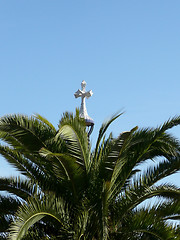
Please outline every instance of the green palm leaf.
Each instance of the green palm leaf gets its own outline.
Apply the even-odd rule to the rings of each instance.
[[[59,224],[59,230],[61,229],[68,232],[70,228],[69,218],[69,214],[65,203],[62,199],[58,198],[58,199],[53,196],[52,197],[44,198],[37,198],[37,197],[29,199],[27,203],[22,206],[17,213],[15,222],[11,225],[10,229],[11,233],[9,239],[14,240],[20,240],[26,233],[31,226],[42,219],[46,216],[48,216],[56,220]]]
[[[45,141],[47,137],[52,136],[54,132],[48,127],[32,117],[28,118],[27,116],[19,115],[9,115],[11,116],[7,116],[0,119],[0,131],[2,131],[9,134],[7,135],[11,137],[11,138],[15,138],[19,143],[19,147],[22,146],[26,149],[34,152],[38,151],[41,147],[45,147],[44,142]],[[10,139],[9,137],[8,140]]]
[[[97,140],[95,149],[94,158],[95,163],[97,160],[97,156],[99,151],[99,147],[102,139],[104,135],[111,123],[117,119],[117,118],[123,114],[124,113],[119,113],[121,114],[116,114],[113,116],[107,121],[103,123],[99,131],[98,139]]]
[[[62,138],[66,143],[66,145],[71,156],[75,157],[80,164],[85,167],[86,171],[89,171],[90,159],[90,151],[88,142],[87,133],[85,127],[85,122],[77,117],[73,118],[72,114],[65,113],[63,118],[60,123],[59,128],[58,134],[56,136],[55,140],[58,140],[58,138]]]
[[[26,199],[33,194],[38,193],[38,190],[37,185],[33,184],[33,182],[29,180],[25,179],[21,179],[20,177],[15,177],[17,178],[10,177],[12,178],[0,178],[0,191],[6,191],[10,193],[14,194],[19,197],[25,200]]]

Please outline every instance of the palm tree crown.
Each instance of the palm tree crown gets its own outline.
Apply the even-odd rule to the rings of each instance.
[[[7,145],[0,145],[0,152],[14,168],[20,171],[26,178],[0,178],[0,191],[4,190],[14,194],[13,197],[6,196],[0,197],[0,209],[5,210],[0,212],[0,219],[1,223],[0,232],[6,232],[9,226],[8,238],[13,240],[31,237],[35,239],[77,239],[81,240],[134,239],[156,239],[167,240],[180,238],[180,230],[177,225],[173,225],[167,220],[178,220],[180,216],[180,189],[176,186],[169,183],[157,184],[162,179],[178,171],[180,166],[180,141],[166,131],[180,123],[180,117],[175,117],[169,120],[159,127],[142,129],[136,127],[129,131],[121,133],[116,139],[111,134],[106,138],[105,133],[111,123],[122,114],[115,115],[101,126],[95,148],[92,152],[88,140],[85,122],[80,118],[77,110],[75,117],[69,113],[64,113],[57,129],[44,118],[39,115],[29,117],[22,115],[5,116],[0,119],[0,137]],[[143,201],[159,196],[159,203],[155,206],[146,206]],[[140,166],[147,160],[157,161],[156,165],[148,165],[147,170]]]

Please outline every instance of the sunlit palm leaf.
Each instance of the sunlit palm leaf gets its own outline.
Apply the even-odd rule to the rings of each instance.
[[[47,137],[53,136],[53,133],[50,128],[49,128],[44,124],[42,124],[37,120],[33,118],[28,118],[27,116],[19,115],[9,115],[11,116],[7,116],[0,119],[0,131],[6,132],[9,136],[14,138],[19,141],[19,142],[23,147],[29,149],[27,150],[35,152],[38,151],[41,147],[45,147],[44,142],[45,141]]]
[[[52,196],[53,197],[43,198],[32,198],[28,200],[27,204],[25,204],[19,209],[17,213],[15,222],[11,225],[10,229],[11,233],[9,239],[14,240],[20,240],[26,233],[31,226],[42,219],[46,216],[48,216],[54,219],[58,222],[59,222],[59,230],[67,231],[68,232],[71,226],[70,227],[69,219],[69,215],[67,207],[65,203],[62,199],[58,199]]]
[[[87,133],[85,127],[85,122],[77,117],[77,115],[74,119],[73,116],[69,114],[66,113],[60,123],[59,128],[58,134],[56,136],[57,141],[59,137],[63,139],[65,141],[68,148],[70,154],[77,159],[77,161],[84,166],[87,171],[89,171],[89,167],[90,161],[89,163],[90,157],[90,151],[88,142]]]

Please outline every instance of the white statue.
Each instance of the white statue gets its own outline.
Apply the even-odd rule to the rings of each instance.
[[[87,98],[87,99],[93,95],[93,94],[92,90],[91,90],[87,92],[86,93],[85,87],[86,89],[86,82],[83,80],[81,84],[81,86],[82,90],[78,89],[79,90],[74,93],[75,98],[81,97],[81,106],[79,114],[80,118],[84,118],[88,126],[89,125],[94,124],[93,118],[92,120],[88,115],[85,102],[85,98]]]

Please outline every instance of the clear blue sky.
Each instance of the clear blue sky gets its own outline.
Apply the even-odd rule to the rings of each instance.
[[[141,127],[155,127],[174,115],[180,115],[180,26],[180,0],[153,0],[149,1],[139,0],[55,0],[8,1],[0,0],[0,79],[1,87],[0,100],[1,104],[0,111],[0,117],[7,114],[20,113],[30,115],[38,113],[44,116],[56,126],[63,112],[68,111],[74,112],[75,108],[80,106],[80,99],[74,99],[74,93],[80,86],[82,80],[87,81],[87,90],[93,89],[94,95],[87,102],[88,114],[95,120],[95,127],[91,141],[95,142],[99,127],[104,120],[121,109],[125,111],[124,115],[117,120],[111,127],[112,132],[116,135],[137,125]],[[16,174],[1,157],[0,162],[0,176],[7,176]],[[171,132],[180,139],[180,125]],[[171,178],[172,182],[179,183],[179,173]]]

